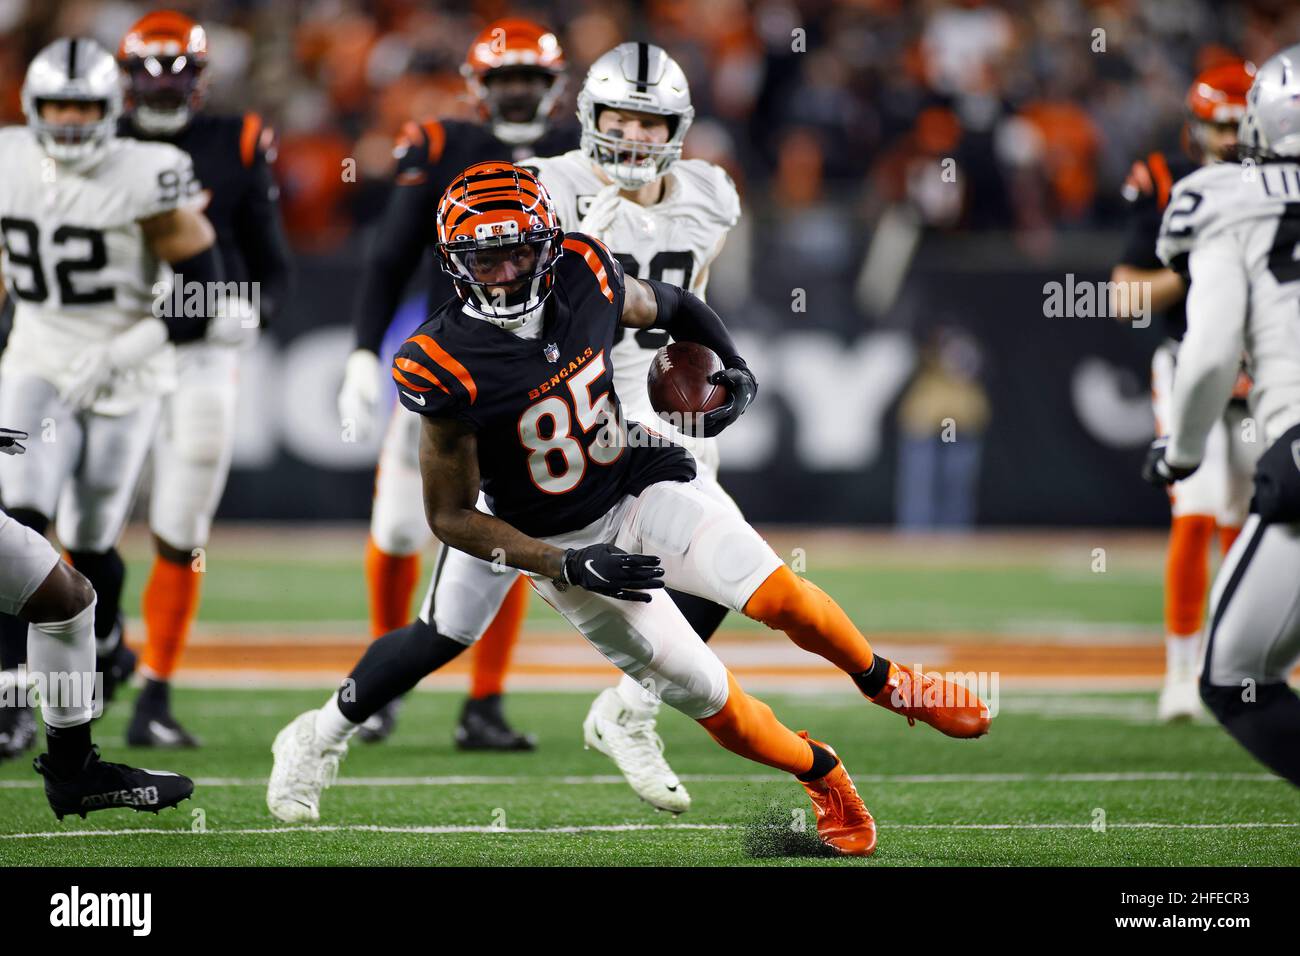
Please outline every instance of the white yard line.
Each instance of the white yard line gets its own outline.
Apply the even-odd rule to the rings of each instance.
[[[355,832],[426,835],[489,834],[501,835],[614,833],[656,831],[719,831],[745,829],[745,824],[618,824],[525,828],[505,828],[477,825],[308,825],[297,827],[267,827],[193,830],[153,828],[104,830],[66,830],[8,834],[0,834],[0,839],[6,840],[150,835],[193,836],[268,835],[278,834]],[[954,824],[895,824],[879,820],[882,828],[889,830],[939,830],[956,831],[979,830],[1092,830],[1092,823],[976,823]],[[1300,829],[1298,822],[1249,822],[1186,823],[1146,822],[1108,823],[1106,829],[1229,830],[1238,829]]]
[[[1215,781],[1260,782],[1281,782],[1281,778],[1262,772],[1095,772],[1041,774],[1013,773],[895,774],[853,774],[857,784],[948,784],[1033,782],[1040,783],[1204,782]],[[401,787],[565,785],[619,785],[625,782],[623,776],[610,774],[578,776],[474,775],[339,778],[334,787]],[[689,783],[725,783],[730,784],[787,782],[788,778],[778,774],[682,774],[681,781]],[[195,781],[197,787],[261,787],[267,785],[267,778],[249,778],[199,777]],[[44,787],[41,780],[0,780],[0,790],[24,790]]]

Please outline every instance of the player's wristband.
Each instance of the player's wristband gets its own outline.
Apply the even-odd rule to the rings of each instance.
[[[166,301],[161,311],[155,313],[166,325],[170,340],[178,344],[195,341],[205,337],[209,321],[214,317],[206,314],[206,302],[221,300],[215,293],[215,286],[223,281],[223,270],[219,252],[215,244],[187,259],[170,263],[174,273],[174,282],[181,287],[178,295],[175,291]],[[203,291],[204,311],[199,315],[186,315],[183,308],[174,308],[176,304],[183,305],[188,297],[189,289],[198,283]]]
[[[667,330],[675,340],[693,342],[706,346],[718,355],[727,367],[743,367],[734,342],[720,316],[702,300],[687,290],[656,280],[645,280],[654,294],[658,307],[658,316],[654,326]]]

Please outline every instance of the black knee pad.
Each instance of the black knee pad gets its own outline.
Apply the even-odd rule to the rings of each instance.
[[[1208,680],[1202,679],[1199,685],[1200,696],[1207,708],[1221,721],[1228,720],[1240,713],[1246,704],[1242,697],[1244,688],[1237,686],[1212,685]]]
[[[50,518],[36,510],[25,508],[5,509],[9,517],[23,525],[35,531],[39,534],[45,535],[51,522]]]

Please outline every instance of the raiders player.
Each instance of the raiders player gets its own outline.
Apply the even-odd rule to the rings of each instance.
[[[349,356],[337,405],[344,427],[363,440],[377,425],[382,382],[378,353],[404,290],[433,247],[437,205],[448,184],[464,167],[486,160],[516,160],[527,155],[560,153],[577,144],[576,130],[551,125],[549,116],[564,86],[564,55],[554,33],[526,19],[508,18],[488,24],[471,45],[461,70],[486,122],[479,124],[448,120],[407,123],[399,142],[395,187],[376,234],[358,292],[353,321],[357,349]],[[378,467],[366,559],[372,637],[377,637],[409,621],[421,553],[433,541],[422,511],[417,457],[418,421],[411,416],[393,415],[386,431]],[[459,749],[532,750],[535,738],[511,729],[503,714],[501,696],[507,662],[526,610],[527,590],[521,582],[498,604],[500,614],[475,648],[472,685],[454,736]],[[374,716],[361,735],[368,743],[386,738],[395,726],[397,701]],[[436,267],[429,271],[428,315],[454,295],[447,276]]]
[[[1251,410],[1266,448],[1257,466],[1252,511],[1218,574],[1212,591],[1209,630],[1200,680],[1201,698],[1232,736],[1276,773],[1300,786],[1300,702],[1286,684],[1300,653],[1300,458],[1300,44],[1283,50],[1260,67],[1250,91],[1240,130],[1243,163],[1206,166],[1178,183],[1165,214],[1157,252],[1166,264],[1188,276],[1187,326],[1174,385],[1171,434],[1154,442],[1143,473],[1148,480],[1163,485],[1191,476],[1203,462],[1208,436],[1230,398],[1244,348],[1252,378]]]
[[[59,39],[40,52],[28,69],[21,96],[28,125],[0,130],[0,236],[3,273],[16,305],[12,332],[0,364],[0,417],[48,443],[45,455],[0,459],[0,490],[11,518],[42,535],[56,518],[58,538],[98,594],[95,630],[107,698],[135,661],[122,642],[119,603],[125,568],[115,548],[158,420],[160,395],[174,384],[173,354],[168,341],[196,340],[209,332],[208,316],[175,315],[154,287],[168,278],[164,263],[193,282],[210,283],[221,279],[211,224],[190,205],[199,188],[188,157],[173,146],[116,138],[115,126],[122,109],[121,79],[113,57],[92,40]],[[10,617],[0,619],[9,648],[24,641],[26,627]]]
[[[872,702],[958,737],[978,737],[989,729],[988,709],[965,690],[882,659],[829,596],[793,573],[734,509],[718,501],[697,480],[694,460],[684,448],[624,419],[612,374],[617,329],[664,328],[676,339],[704,344],[720,356],[725,367],[712,380],[728,389],[728,402],[703,416],[709,438],[736,420],[755,397],[757,384],[718,315],[689,291],[659,281],[625,278],[622,268],[598,239],[562,231],[545,189],[530,171],[505,163],[483,163],[468,168],[448,189],[438,211],[439,254],[459,294],[403,344],[392,366],[402,405],[421,416],[422,497],[430,525],[446,547],[528,571],[536,590],[616,666],[702,726],[732,752],[797,775],[815,805],[820,838],[843,853],[867,855],[875,850],[875,824],[831,748],[784,728],[764,704],[747,695],[660,588],[669,585],[744,612],[841,667]],[[344,686],[321,710],[303,713],[277,735],[267,800],[273,815],[288,822],[318,818],[320,793],[361,720],[466,649],[459,635],[442,635],[437,608],[426,606],[419,620],[372,643]],[[477,613],[481,631],[491,607],[466,600],[457,607],[463,624]]]
[[[1171,523],[1165,571],[1166,674],[1156,710],[1161,721],[1188,720],[1202,711],[1197,683],[1212,539],[1217,531],[1221,552],[1227,552],[1244,522],[1250,499],[1250,479],[1260,446],[1243,440],[1249,379],[1243,375],[1238,390],[1208,438],[1205,462],[1194,475],[1169,487]],[[1185,279],[1161,263],[1155,252],[1161,218],[1169,202],[1173,185],[1201,165],[1234,159],[1238,128],[1253,75],[1254,66],[1235,60],[1206,70],[1197,76],[1185,96],[1188,114],[1184,134],[1187,156],[1154,152],[1135,162],[1123,189],[1130,208],[1125,248],[1110,277],[1115,284],[1146,283],[1150,291],[1150,310],[1161,313],[1163,337],[1152,357],[1152,398],[1158,434],[1165,434],[1170,424],[1170,405],[1179,345],[1185,332]],[[1123,319],[1132,319],[1133,295],[1117,300],[1130,306]]]
[[[197,553],[207,546],[213,518],[224,488],[233,450],[238,370],[238,348],[202,340],[176,348],[177,388],[164,397],[154,456],[149,521],[157,554],[141,600],[147,639],[140,664],[145,682],[126,733],[131,746],[196,746],[198,742],[171,714],[169,684],[198,608],[202,566]],[[180,13],[161,11],[146,15],[128,30],[117,56],[128,81],[127,114],[119,125],[119,135],[173,144],[190,155],[203,190],[204,211],[215,230],[226,280],[256,285],[259,322],[265,322],[284,295],[290,272],[290,254],[278,213],[277,189],[266,157],[272,135],[255,113],[229,117],[202,111],[208,51],[204,27]]]
[[[88,580],[62,560],[44,536],[0,511],[0,611],[26,623],[31,674],[42,689],[40,703],[49,751],[37,757],[33,766],[44,778],[46,798],[57,817],[119,807],[156,812],[181,802],[193,793],[193,783],[188,778],[164,771],[144,770],[101,760],[91,737],[95,656],[95,593]],[[0,428],[0,454],[11,457],[25,454],[28,436],[24,431]],[[42,454],[54,454],[53,449],[43,448]]]
[[[740,215],[739,198],[727,172],[705,160],[681,160],[682,145],[694,115],[687,78],[678,64],[660,46],[628,41],[593,62],[578,98],[578,114],[583,130],[581,148],[556,157],[524,159],[519,164],[536,172],[553,200],[562,225],[602,240],[630,277],[673,282],[703,298],[710,267]],[[584,743],[614,760],[636,793],[656,808],[678,813],[689,809],[690,794],[666,762],[654,722],[660,701],[626,675],[617,686],[599,694],[584,721]],[[649,402],[646,380],[654,353],[671,340],[665,329],[619,329],[612,354],[615,389],[622,398],[625,416],[684,445],[693,453],[701,486],[724,505],[735,510],[735,504],[717,482],[718,454],[715,439],[684,435],[657,416]],[[728,613],[727,607],[681,591],[668,592],[698,635],[707,642]],[[461,553],[448,556],[443,575],[454,578],[490,568]]]

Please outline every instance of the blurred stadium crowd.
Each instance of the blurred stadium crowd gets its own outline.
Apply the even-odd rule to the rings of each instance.
[[[392,167],[391,144],[404,119],[473,115],[458,69],[473,34],[493,17],[513,12],[533,16],[557,29],[570,63],[570,82],[559,112],[567,115],[587,64],[628,36],[649,39],[668,48],[690,76],[698,115],[687,152],[726,164],[750,201],[769,200],[779,209],[846,201],[869,220],[884,205],[905,201],[930,228],[1036,231],[1111,224],[1119,217],[1118,188],[1134,154],[1177,136],[1185,88],[1194,72],[1233,52],[1258,61],[1300,36],[1300,6],[1280,0],[1228,4],[1197,0],[837,0],[650,0],[560,0],[546,4],[483,2],[449,5],[408,0],[203,0],[171,4],[203,21],[211,32],[213,106],[264,113],[280,132],[279,167],[289,228],[299,249],[319,251],[336,248],[380,209]],[[21,122],[18,93],[26,62],[40,46],[58,34],[90,34],[111,47],[148,5],[122,0],[0,0],[0,122]],[[922,172],[944,157],[957,160],[959,188]],[[349,156],[356,160],[356,184],[345,182],[339,167]]]

